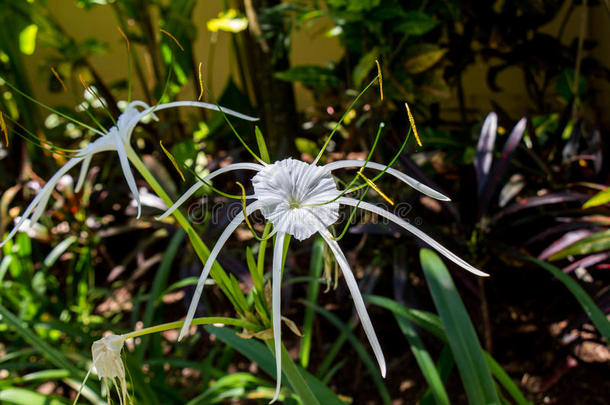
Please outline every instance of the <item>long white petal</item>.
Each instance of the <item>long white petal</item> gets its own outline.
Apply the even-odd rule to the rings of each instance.
[[[200,188],[204,185],[204,180],[208,181],[219,175],[230,171],[243,169],[244,170],[250,170],[259,171],[263,169],[263,166],[255,163],[243,162],[245,163],[235,163],[216,170],[204,177],[202,181],[199,181],[189,188],[168,210],[155,219],[161,220],[169,216],[196,192]]]
[[[82,156],[77,158],[72,158],[53,175],[34,199],[28,206],[24,212],[16,225],[5,239],[0,243],[0,247],[2,246],[15,235],[23,224],[30,216],[35,208],[36,210],[32,218],[38,220],[44,211],[45,208],[52,191],[55,187],[60,178],[76,165],[83,160]],[[35,225],[31,221],[30,225]]]
[[[141,205],[140,198],[135,179],[131,170],[125,147],[118,132],[115,132],[113,135],[115,139],[116,149],[124,176],[127,182],[129,188],[135,199],[137,203],[137,217],[135,218],[140,218],[141,212]]]
[[[78,193],[82,187],[84,183],[93,155],[91,154],[86,156],[82,164],[79,176],[75,190],[76,193]]]
[[[375,355],[379,365],[382,377],[386,376],[386,365],[383,353],[375,332],[367,310],[363,300],[356,280],[344,255],[336,241],[332,240],[329,232],[326,229],[319,232],[332,251],[341,269],[352,298],[363,328]]]
[[[49,187],[45,187],[40,193],[41,199],[38,204],[31,217],[30,216],[29,228],[33,228],[40,218],[44,212],[53,191],[53,188]]]
[[[450,201],[450,198],[413,178],[393,168],[388,168],[386,173],[397,178],[398,179],[409,185],[418,191],[432,198],[443,201]],[[369,161],[368,163],[363,160],[342,160],[326,164],[324,167],[332,171],[337,169],[355,167],[362,167],[366,164],[366,168],[382,171],[387,167],[381,164]]]
[[[281,363],[281,297],[282,272],[283,252],[285,233],[278,232],[275,242],[273,255],[272,276],[272,316],[273,334],[276,364],[276,388],[274,396],[270,403],[275,402],[278,398],[280,392],[282,372]]]
[[[363,209],[377,214],[390,220],[413,234],[421,239],[448,259],[452,261],[464,269],[478,276],[488,276],[490,275],[477,269],[456,255],[419,229],[397,216],[381,208],[369,203],[362,201],[360,203],[356,200],[351,198],[342,197],[337,201],[341,204],[362,208]]]
[[[197,107],[216,111],[220,111],[219,107],[213,104],[203,102],[191,101],[176,101],[168,103],[161,104],[147,108],[134,117],[132,121],[129,122],[129,126],[135,126],[142,118],[151,113],[165,109],[177,107]],[[226,115],[230,115],[247,121],[258,121],[258,118],[252,117],[224,107],[220,107]]]
[[[178,340],[180,341],[188,331],[189,328],[192,321],[204,287],[205,282],[214,263],[220,251],[230,236],[242,222],[245,218],[243,212],[241,212],[233,218],[220,236],[209,256],[205,264],[197,284],[195,292],[190,304],[185,321],[181,330]],[[254,210],[258,209],[258,203],[255,202],[246,207],[246,215],[250,215]]]

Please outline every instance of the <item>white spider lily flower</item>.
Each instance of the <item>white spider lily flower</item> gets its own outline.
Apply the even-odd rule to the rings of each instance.
[[[135,152],[130,143],[133,130],[143,118],[151,115],[156,119],[154,112],[165,109],[179,107],[196,107],[219,111],[220,107],[209,103],[189,101],[177,101],[153,106],[149,106],[141,101],[133,101],[127,105],[124,111],[119,117],[115,126],[111,127],[108,131],[104,132],[93,129],[102,136],[77,152],[75,157],[70,159],[53,175],[26,209],[17,222],[5,240],[0,243],[0,247],[13,237],[26,223],[32,226],[36,224],[45,210],[52,192],[62,177],[72,168],[82,163],[81,169],[75,190],[77,192],[82,188],[89,166],[94,155],[101,152],[112,151],[117,152],[122,170],[127,184],[137,203],[137,219],[141,214],[141,203],[135,179],[130,167],[129,160],[130,156],[135,156]],[[226,108],[221,109],[225,114],[249,121],[256,121],[256,119]]]
[[[91,372],[97,374],[100,380],[104,379],[107,389],[106,395],[110,404],[110,387],[114,385],[118,394],[121,405],[126,405],[132,403],[131,399],[128,394],[126,379],[126,370],[121,357],[121,352],[128,335],[119,335],[111,334],[94,342],[91,347],[92,357],[92,364],[83,381],[74,402],[76,404],[83,388]]]
[[[385,360],[356,281],[347,260],[328,229],[339,219],[339,206],[344,205],[358,207],[386,218],[417,236],[447,258],[463,268],[479,276],[488,275],[470,265],[420,230],[397,216],[372,204],[341,196],[347,194],[338,189],[331,172],[338,169],[365,166],[370,169],[382,171],[387,167],[377,163],[360,160],[342,160],[322,166],[288,158],[271,164],[239,163],[231,165],[210,174],[203,180],[208,180],[227,170],[246,169],[257,171],[252,180],[254,194],[247,197],[255,200],[246,206],[245,215],[249,215],[258,209],[273,226],[273,233],[277,234],[274,248],[272,272],[272,321],[276,361],[276,391],[272,403],[278,398],[281,381],[281,293],[281,268],[284,237],[288,234],[302,241],[318,232],[328,245],[335,257],[343,274],[361,322],[379,365],[383,377],[386,373]],[[222,233],[205,264],[178,340],[188,331],[210,270],[222,246],[245,218],[243,212],[236,215]],[[432,198],[448,201],[448,197],[395,169],[389,168],[385,172]],[[171,207],[160,218],[170,214],[199,188],[204,184],[200,181],[194,185]]]

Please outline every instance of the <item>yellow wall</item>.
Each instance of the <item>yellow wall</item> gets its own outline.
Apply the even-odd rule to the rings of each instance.
[[[88,10],[77,8],[71,0],[49,0],[50,9],[68,33],[75,38],[83,39],[88,37],[103,38],[109,45],[109,54],[92,57],[91,62],[106,80],[111,81],[125,76],[127,62],[123,40],[116,28],[117,23],[111,7],[103,6]],[[499,82],[504,91],[500,93],[490,93],[485,81],[486,65],[482,60],[465,72],[464,81],[467,107],[483,111],[491,110],[490,99],[497,101],[515,117],[522,115],[531,105],[526,93],[520,70],[516,68],[508,69],[499,75]],[[321,20],[313,26],[293,34],[293,45],[291,57],[293,66],[303,64],[325,64],[331,61],[338,61],[343,54],[336,38],[328,38],[320,34],[333,26],[329,20]],[[607,43],[610,36],[610,26],[604,5],[590,9],[587,25],[587,37],[596,38],[600,43],[591,55],[602,61],[606,66],[610,66],[610,48]],[[194,14],[194,20],[199,29],[199,37],[195,45],[196,60],[203,62],[206,67],[210,46],[211,33],[205,28],[205,22],[216,16],[222,8],[222,0],[198,1]],[[229,33],[219,33],[213,70],[214,83],[209,83],[217,95],[230,73],[238,81],[236,63],[230,52]],[[33,56],[26,57],[30,77],[36,77],[38,66],[43,63],[49,52],[39,47]],[[578,34],[580,25],[580,12],[578,11],[569,19],[563,43],[570,44]],[[599,90],[596,103],[599,107],[610,103],[610,86],[604,81],[596,81],[591,84]],[[313,100],[308,91],[296,85],[297,107],[302,110],[311,105]],[[456,118],[458,113],[455,89],[453,98],[443,103],[444,118]],[[45,85],[35,89],[38,98],[54,103],[58,103],[58,95],[49,95]],[[558,18],[543,29],[546,33],[555,34],[567,9],[567,2]],[[595,120],[609,124],[608,114],[599,114]],[[182,98],[194,98],[193,89],[189,88]],[[60,100],[69,103],[72,99],[64,94]],[[76,88],[81,88],[79,83],[71,83]],[[135,85],[136,95],[139,86]]]

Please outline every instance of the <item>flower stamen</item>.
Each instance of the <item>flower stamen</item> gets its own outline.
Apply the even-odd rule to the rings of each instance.
[[[375,62],[377,66],[379,80],[380,96],[381,101],[383,101],[384,97],[383,90],[383,81],[381,68],[380,64],[378,60],[375,60]]]
[[[417,130],[414,119],[407,102],[405,102],[405,106],[407,111],[409,121],[414,134],[417,142],[420,147],[423,147],[419,136]]]
[[[2,112],[0,110],[0,126],[5,137],[5,145],[7,148],[9,144],[8,133],[7,128],[4,120]]]
[[[163,29],[160,29],[160,33],[161,32],[171,38],[177,45],[181,50],[182,51],[184,51],[184,49],[182,45],[180,43],[172,34],[167,31]]]
[[[163,151],[179,174],[183,182],[185,182],[185,178],[177,163],[175,159],[167,149],[163,145],[161,140],[159,141],[160,145]]]
[[[368,185],[372,188],[383,198],[392,205],[396,204],[384,193],[383,193],[377,185],[363,174],[362,169],[357,172],[357,174],[361,177],[362,177],[367,184]]]
[[[202,75],[202,62],[200,62],[198,68],[198,76],[200,88],[200,93],[198,97],[198,101],[200,101],[203,96],[204,92],[204,89]]]
[[[125,40],[127,48],[127,52],[130,52],[130,42],[127,36],[123,30],[122,30],[120,26],[117,26],[117,29],[121,35]]]
[[[65,85],[65,84],[57,72],[52,66],[51,68],[50,68],[53,74],[58,81],[61,85],[64,91],[67,92],[67,88]]]

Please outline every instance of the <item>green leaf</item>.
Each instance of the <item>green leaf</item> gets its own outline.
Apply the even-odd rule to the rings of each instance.
[[[35,372],[30,373],[23,376],[23,381],[36,381],[41,380],[46,381],[66,378],[70,376],[69,371],[64,369],[50,369],[48,370],[43,370]]]
[[[520,390],[512,380],[506,373],[502,368],[489,353],[485,352],[485,357],[489,367],[496,380],[499,381],[503,388],[508,392],[518,405],[530,405],[532,402],[527,401]]]
[[[273,76],[279,79],[290,82],[299,82],[308,87],[318,90],[324,88],[337,86],[341,83],[341,79],[335,75],[333,70],[318,66],[308,65],[304,65],[300,66],[297,66],[282,72],[276,72]]]
[[[525,259],[537,264],[544,269],[548,271],[566,286],[578,301],[587,315],[591,320],[607,342],[610,342],[610,323],[606,318],[603,312],[597,306],[593,300],[582,288],[578,283],[560,269],[544,261],[539,260],[532,257],[524,257]]]
[[[428,249],[420,249],[420,259],[426,280],[428,284],[435,306],[439,313],[462,380],[468,397],[471,404],[498,404],[499,400],[495,386],[481,346],[471,321],[449,273],[443,262],[436,253]]]
[[[187,234],[181,229],[175,233],[170,241],[167,250],[163,253],[163,258],[156,273],[150,293],[147,302],[142,321],[144,327],[148,327],[152,325],[154,318],[155,311],[159,303],[163,296],[163,291],[166,287],[169,279],[169,275],[175,258],[179,248]],[[150,341],[150,336],[143,336],[141,342],[137,347],[136,352],[136,357],[139,363],[143,363],[144,356]]]
[[[77,238],[74,236],[69,236],[54,247],[44,260],[43,263],[46,268],[50,268],[56,261],[73,243],[77,241]]]
[[[323,255],[324,247],[325,243],[321,237],[317,237],[314,242],[312,249],[309,274],[313,280],[308,283],[307,290],[307,301],[316,305],[320,286],[318,280],[321,275],[324,266]],[[313,308],[306,307],[303,323],[303,336],[300,345],[300,362],[303,367],[307,369],[311,348],[311,341],[313,334],[313,323],[315,314]]]
[[[306,138],[298,137],[294,139],[297,150],[301,153],[307,154],[311,156],[316,156],[319,149],[317,144],[313,141]]]
[[[254,256],[250,247],[246,247],[246,255],[247,263],[253,282],[255,288],[259,293],[263,291],[263,280],[259,273],[258,274],[257,264],[254,258]]]
[[[588,236],[578,241],[549,257],[550,261],[560,260],[569,256],[578,255],[582,255],[604,251],[610,249],[610,229],[605,231],[599,232]]]
[[[262,160],[266,163],[271,163],[270,157],[268,151],[264,138],[264,137],[258,126],[255,126],[255,133],[258,146],[259,150]]]
[[[236,335],[235,332],[227,328],[220,328],[206,325],[205,329],[249,359],[259,365],[264,372],[275,378],[275,360],[272,354],[265,345],[258,341],[253,339],[243,339]],[[316,397],[320,404],[329,405],[346,405],[335,394],[315,377],[304,370],[300,369],[298,370],[306,380],[309,387]],[[284,359],[288,355],[284,350],[282,355],[283,361],[287,360],[291,362],[290,358]],[[283,365],[283,371],[286,375],[286,370]]]
[[[411,47],[409,50],[409,56],[404,65],[408,72],[412,74],[418,74],[427,70],[439,62],[448,50],[439,48],[437,45],[431,44],[421,44]]]
[[[438,371],[432,358],[419,337],[415,329],[405,317],[395,314],[396,319],[401,330],[409,342],[411,349],[416,360],[424,377],[428,383],[437,405],[450,404],[449,399]]]
[[[556,89],[558,95],[565,100],[568,101],[572,100],[574,96],[574,78],[575,72],[574,68],[565,68],[559,75],[557,80]],[[580,98],[585,93],[587,86],[586,77],[581,73],[579,75],[577,93]]]
[[[448,345],[445,345],[442,350],[436,365],[439,375],[445,384],[455,364],[451,350]],[[430,386],[422,397],[420,401],[420,405],[436,405],[433,393]]]
[[[0,392],[0,402],[21,405],[63,405],[68,403],[57,398],[53,398],[46,395],[41,394],[37,392],[21,388],[3,388]]]
[[[303,300],[302,303],[311,308],[321,315],[328,319],[350,342],[360,358],[368,369],[373,381],[377,386],[381,399],[384,404],[391,404],[391,397],[380,375],[377,365],[362,344],[352,331],[350,327],[341,321],[336,315],[325,309],[312,303]]]
[[[440,319],[437,315],[425,311],[421,311],[409,308],[390,299],[383,297],[371,295],[367,295],[364,300],[387,309],[393,312],[396,317],[405,317],[418,325],[444,342],[448,341]],[[523,405],[529,404],[525,399],[519,389],[501,367],[489,354],[485,352],[485,358],[491,371],[494,376],[513,398],[518,404]],[[444,382],[453,366],[453,358],[450,350],[444,350],[441,354],[441,358],[436,366],[438,373]],[[422,399],[421,405],[434,404],[432,391],[429,389]],[[444,358],[449,354],[449,359]]]
[[[353,83],[355,88],[361,88],[363,82],[371,70],[376,66],[375,62],[378,58],[379,52],[377,48],[375,48],[370,51],[361,57],[357,64],[353,70],[352,77]]]
[[[85,374],[73,365],[59,352],[44,341],[39,338],[36,334],[22,324],[22,321],[0,304],[0,315],[3,321],[11,325],[19,334],[52,363],[56,366],[70,371],[73,376],[80,377]]]
[[[36,45],[36,39],[38,31],[38,26],[35,24],[31,24],[26,27],[20,32],[19,37],[19,47],[22,53],[26,55],[31,55],[34,53]]]
[[[438,25],[439,21],[434,19],[424,12],[416,10],[417,11],[410,11],[404,14],[400,19],[401,23],[394,28],[394,31],[409,35],[413,35],[420,36],[425,34]]]
[[[395,314],[405,318],[423,328],[439,339],[446,341],[447,338],[440,319],[437,315],[429,312],[409,308],[395,301],[384,297],[371,295],[364,296],[365,301],[380,306],[389,310]]]
[[[598,206],[610,203],[610,187],[609,187],[594,195],[592,198],[585,202],[583,206],[584,209]]]

